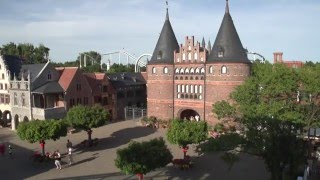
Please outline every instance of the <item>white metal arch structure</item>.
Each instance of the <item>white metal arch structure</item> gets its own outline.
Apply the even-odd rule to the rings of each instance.
[[[142,66],[144,67],[148,64],[145,63],[140,61],[142,58],[147,56],[151,57],[153,55],[149,54],[143,54],[137,58],[135,65],[135,72],[139,72],[140,70],[141,65]],[[140,62],[140,66],[139,65]]]
[[[143,57],[147,56],[151,56],[151,54],[143,54],[137,58],[133,55],[123,50],[119,50],[121,51],[117,51],[108,53],[100,54],[103,56],[109,56],[109,60],[113,59],[110,57],[113,55],[118,55],[118,62],[120,65],[121,59],[121,55],[125,55],[127,60],[127,64],[129,64],[129,61],[134,63],[135,65],[135,72],[139,72],[140,68],[139,65],[142,66],[146,66],[146,63],[144,63],[140,61]],[[102,61],[103,57],[100,62],[101,63],[100,65],[102,68]]]
[[[257,60],[256,59],[256,56],[258,56],[262,58],[262,61],[264,64],[265,60],[264,56],[263,56],[260,54],[255,52],[251,52],[247,51],[247,54],[252,54],[254,57],[253,61]]]

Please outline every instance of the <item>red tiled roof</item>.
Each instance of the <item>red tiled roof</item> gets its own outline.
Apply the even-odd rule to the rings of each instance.
[[[59,83],[64,90],[66,91],[68,88],[78,69],[78,67],[58,67],[55,69],[61,73],[61,75],[59,81]]]
[[[103,82],[105,75],[106,77],[105,73],[86,73],[82,74],[84,75],[88,82],[92,90],[92,94],[95,95],[97,95],[101,94],[101,88],[102,80]]]

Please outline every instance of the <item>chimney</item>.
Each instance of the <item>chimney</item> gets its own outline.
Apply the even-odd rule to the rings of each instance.
[[[272,53],[274,54],[274,63],[282,63],[283,62],[282,55],[283,57],[283,52],[276,52]]]

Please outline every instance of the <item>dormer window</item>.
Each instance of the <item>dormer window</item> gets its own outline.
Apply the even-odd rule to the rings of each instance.
[[[162,51],[159,51],[157,57],[158,60],[162,59],[163,55]]]
[[[49,70],[47,77],[48,80],[51,80],[52,76],[50,71]]]
[[[156,68],[154,66],[152,69],[152,74],[155,74],[156,72]]]
[[[218,55],[218,57],[222,58],[223,56],[224,58],[224,52],[223,48],[219,48]]]

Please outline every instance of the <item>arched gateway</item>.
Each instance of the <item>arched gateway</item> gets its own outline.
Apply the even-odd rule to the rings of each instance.
[[[180,119],[193,120],[200,120],[200,116],[199,113],[198,113],[195,111],[191,109],[185,109],[187,110],[183,110],[180,114]]]

